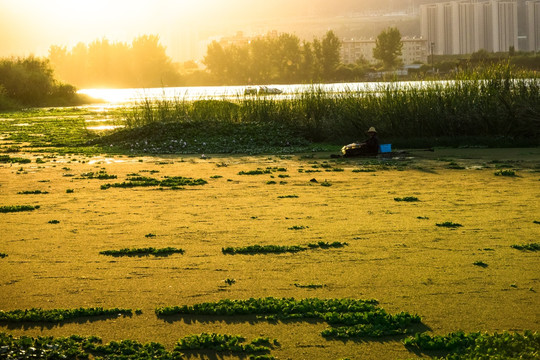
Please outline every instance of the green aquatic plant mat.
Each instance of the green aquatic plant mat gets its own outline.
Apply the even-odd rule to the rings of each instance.
[[[27,211],[32,211],[40,208],[39,204],[35,206],[29,205],[7,205],[5,206],[0,206],[0,213],[22,212]]]
[[[517,245],[518,244],[511,245],[511,247],[518,250],[531,251],[540,251],[540,243],[531,243],[527,244]]]
[[[299,300],[292,298],[277,298],[269,297],[256,299],[240,300],[231,300],[227,299],[212,303],[203,303],[192,305],[162,307],[156,308],[156,314],[160,317],[167,317],[173,315],[187,315],[224,316],[255,315],[258,319],[269,321],[301,320],[316,319],[327,322],[331,327],[322,331],[321,335],[328,338],[337,338],[378,337],[402,334],[414,331],[415,324],[421,324],[420,316],[403,312],[393,315],[380,308],[376,300],[336,299],[321,299],[315,298]]]
[[[132,316],[132,310],[119,308],[106,309],[99,307],[95,308],[62,309],[45,310],[40,308],[35,308],[22,310],[0,311],[0,322],[18,323],[23,322],[61,322],[84,317],[111,316],[116,316],[120,315],[125,316]]]
[[[232,255],[237,254],[247,254],[251,255],[256,254],[274,254],[291,253],[295,253],[312,249],[320,249],[341,248],[348,245],[346,242],[337,242],[329,243],[321,241],[317,243],[311,243],[306,246],[295,245],[291,246],[269,245],[252,245],[244,247],[232,247],[222,248],[223,254],[228,254]],[[296,230],[300,229],[300,227],[290,228],[291,229]]]
[[[124,256],[133,257],[138,256],[138,257],[154,255],[152,256],[168,256],[176,253],[183,254],[186,252],[182,249],[170,247],[162,248],[158,248],[148,247],[146,248],[126,248],[119,250],[108,250],[99,252],[101,255],[105,255],[119,257]]]
[[[404,340],[403,343],[409,348],[417,350],[426,353],[430,351],[445,352],[444,356],[439,359],[444,360],[487,359],[503,359],[507,360],[518,359],[538,359],[540,352],[540,333],[536,332],[526,331],[523,333],[509,333],[507,332],[490,334],[477,332],[469,333],[458,331],[443,336],[418,333]]]

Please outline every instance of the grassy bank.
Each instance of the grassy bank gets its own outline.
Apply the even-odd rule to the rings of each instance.
[[[375,126],[384,142],[391,142],[402,147],[458,146],[471,145],[496,146],[538,146],[540,134],[540,83],[537,74],[517,70],[509,65],[496,65],[481,72],[460,73],[452,82],[426,82],[421,84],[386,83],[370,92],[351,90],[341,93],[326,92],[315,86],[310,90],[291,98],[281,99],[270,97],[239,96],[235,99],[188,101],[184,99],[151,101],[146,100],[126,110],[124,116],[126,128],[109,136],[98,139],[97,143],[108,143],[137,151],[166,152],[217,152],[221,153],[262,151],[279,148],[294,151],[295,147],[304,147],[310,143],[328,143],[341,144],[362,139],[367,128]]]

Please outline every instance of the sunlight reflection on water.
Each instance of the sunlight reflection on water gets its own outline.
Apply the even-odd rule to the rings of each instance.
[[[152,100],[172,100],[176,99],[189,100],[245,97],[244,96],[245,89],[253,87],[247,86],[214,86],[204,87],[184,87],[150,88],[110,89],[81,89],[77,93],[85,94],[97,99],[101,99],[113,106],[120,104],[127,104],[137,102],[145,99]],[[382,85],[390,83],[365,82],[359,83],[319,84],[269,85],[268,88],[276,88],[283,92],[279,95],[266,95],[274,98],[283,99],[297,96],[300,93],[315,89],[320,89],[327,92],[340,92],[357,91],[364,92],[377,91]],[[402,82],[397,86],[409,86],[416,83],[419,84],[422,82]],[[106,107],[102,105],[99,107]]]

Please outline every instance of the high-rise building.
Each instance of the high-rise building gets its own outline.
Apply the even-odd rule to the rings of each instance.
[[[421,34],[429,43],[433,43],[434,54],[441,55],[467,54],[483,49],[493,52],[507,52],[511,47],[518,51],[518,16],[516,0],[460,0],[440,3],[421,5],[420,9],[421,23]]]
[[[533,51],[537,52],[540,51],[540,1],[528,1],[524,4],[526,4],[526,34],[528,46],[528,51]]]

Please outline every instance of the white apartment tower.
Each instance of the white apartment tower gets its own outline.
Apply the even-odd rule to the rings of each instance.
[[[421,24],[421,34],[429,43],[433,43],[434,54],[441,55],[467,54],[483,49],[493,52],[506,52],[512,47],[518,51],[518,25],[517,2],[513,0],[459,0],[433,4],[428,4],[420,6]]]
[[[540,1],[528,1],[524,4],[526,4],[527,27],[527,32],[528,50],[538,52],[540,51]]]

